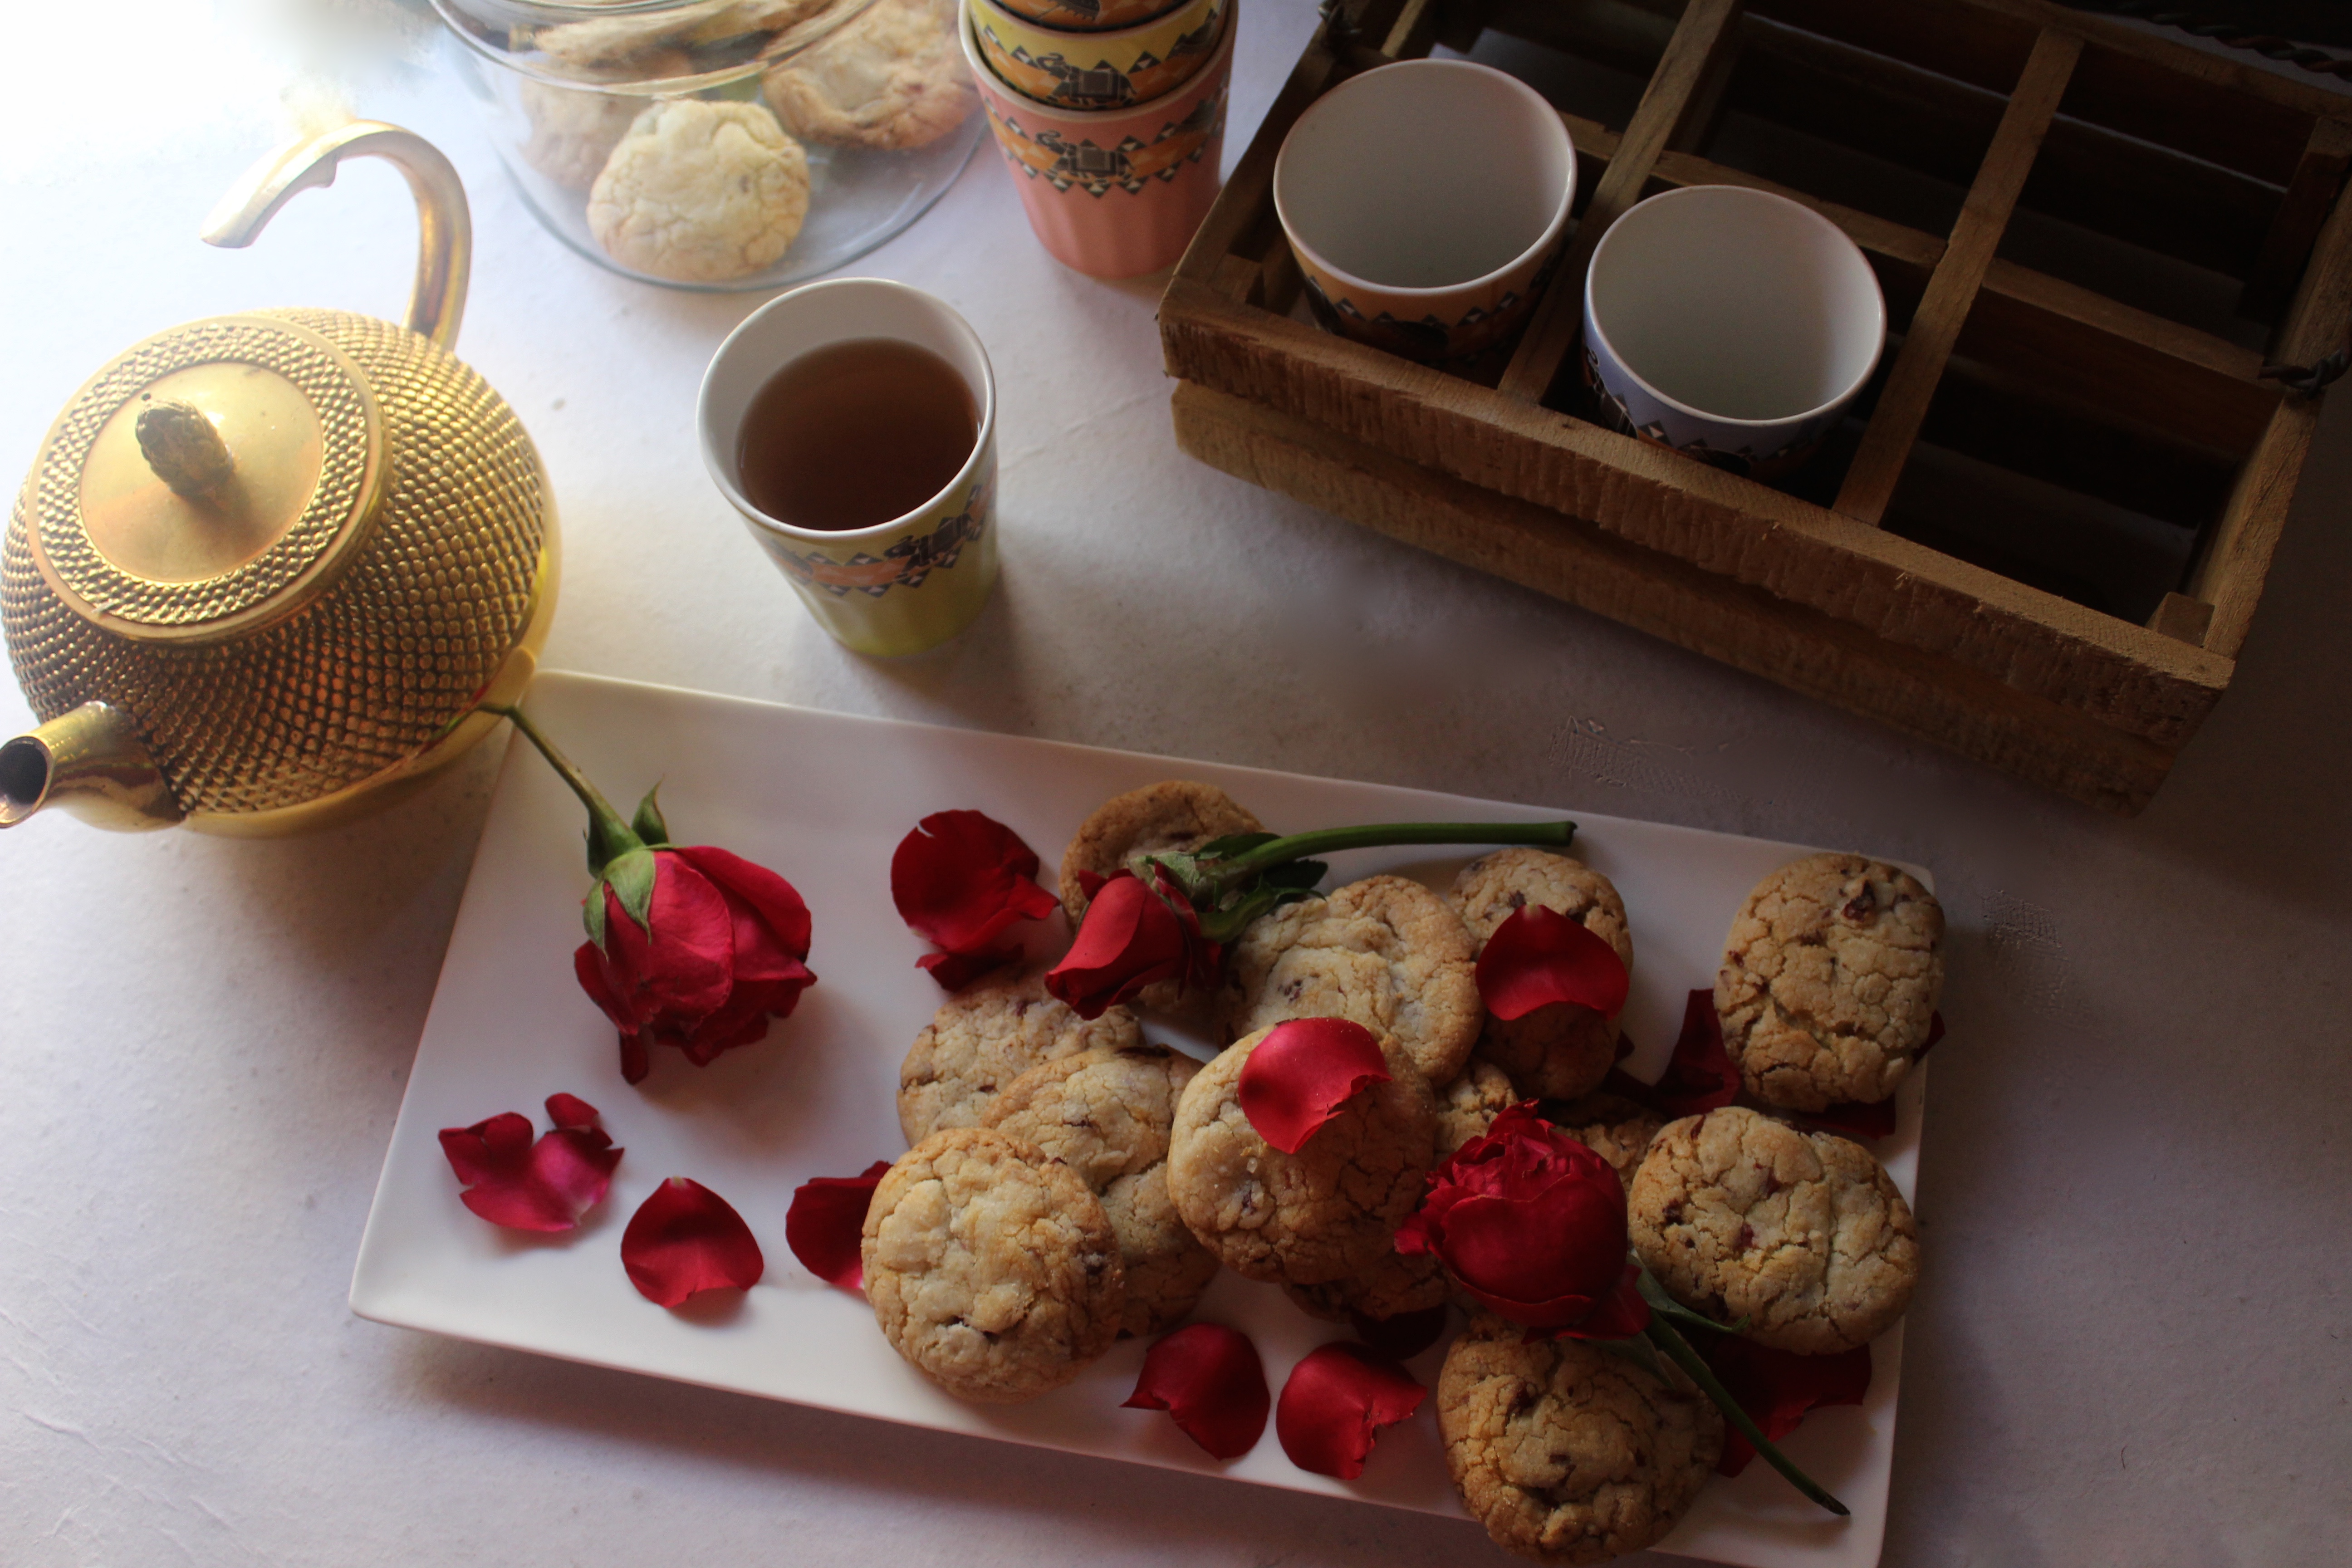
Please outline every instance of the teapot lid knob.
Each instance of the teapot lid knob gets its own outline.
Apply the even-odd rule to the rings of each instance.
[[[235,459],[209,415],[185,398],[152,401],[136,416],[134,437],[152,470],[177,495],[192,498],[216,495],[234,474]]]

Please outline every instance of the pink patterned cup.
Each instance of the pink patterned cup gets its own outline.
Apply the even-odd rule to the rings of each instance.
[[[1226,6],[1222,39],[1206,65],[1180,89],[1142,105],[1096,110],[1055,109],[1038,103],[1008,87],[982,58],[968,13],[960,29],[964,53],[999,148],[1014,172],[1026,216],[1046,250],[1074,270],[1107,279],[1153,273],[1178,261],[1216,196],[1232,61],[1238,26],[1237,3]]]

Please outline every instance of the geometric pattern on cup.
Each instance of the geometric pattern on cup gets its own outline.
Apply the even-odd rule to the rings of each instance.
[[[1145,191],[1153,178],[1171,183],[1183,163],[1200,160],[1213,138],[1223,129],[1226,95],[1223,89],[1201,101],[1181,120],[1163,125],[1149,143],[1130,135],[1111,148],[1097,147],[1090,139],[1071,143],[1051,124],[1031,132],[1014,116],[1001,114],[994,104],[982,100],[1006,159],[1026,177],[1045,179],[1061,192],[1077,188],[1098,199],[1114,188],[1134,195]]]
[[[797,553],[771,532],[760,535],[780,564],[791,575],[840,599],[855,590],[878,599],[894,587],[916,588],[934,571],[954,568],[965,548],[980,541],[985,530],[986,483],[973,486],[961,512],[942,520],[930,532],[904,539],[877,556],[861,550],[841,562],[818,550]]]
[[[1191,79],[1214,52],[1223,18],[1221,8],[1196,30],[1180,37],[1163,58],[1145,51],[1123,69],[1108,58],[1098,58],[1093,66],[1076,65],[1062,53],[1034,54],[1024,44],[1008,45],[984,22],[977,31],[983,54],[1006,84],[1024,95],[1054,107],[1081,110],[1126,108],[1171,92]]]
[[[1622,434],[1678,452],[1735,475],[1766,481],[1784,476],[1799,468],[1819,449],[1834,420],[1801,429],[1791,439],[1769,451],[1758,454],[1750,445],[1728,451],[1712,445],[1702,436],[1677,442],[1661,420],[1641,423],[1623,397],[1608,388],[1595,352],[1587,344],[1582,353],[1584,379],[1595,396],[1603,425]]]

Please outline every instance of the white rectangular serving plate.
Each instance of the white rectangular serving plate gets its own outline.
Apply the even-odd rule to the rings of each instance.
[[[1159,1413],[1124,1409],[1146,1346],[1125,1341],[1064,1390],[1016,1407],[971,1406],[942,1394],[889,1349],[861,1298],[824,1286],[797,1265],[783,1242],[790,1194],[810,1176],[851,1174],[904,1151],[894,1102],[901,1058],[942,996],[914,962],[929,948],[898,919],[887,887],[891,851],[923,815],[975,807],[1007,824],[1042,855],[1048,885],[1068,835],[1107,796],[1169,776],[1221,784],[1277,831],[1376,821],[1577,819],[1575,854],[1614,879],[1630,911],[1635,956],[1625,1029],[1638,1048],[1627,1066],[1646,1079],[1664,1068],[1690,990],[1711,984],[1728,921],[1754,882],[1807,847],[1625,819],[819,711],[574,675],[545,674],[530,693],[532,715],[625,812],[654,784],[677,841],[721,845],[787,877],[813,910],[814,986],[765,1039],[698,1069],[667,1050],[637,1088],[621,1080],[614,1032],[574,983],[571,953],[582,940],[583,812],[550,769],[520,741],[509,745],[360,1247],[350,1298],[356,1314],[388,1324],[913,1425],[1446,1514],[1460,1514],[1437,1438],[1433,1403],[1382,1437],[1363,1477],[1349,1483],[1297,1469],[1269,1432],[1250,1454],[1226,1464],[1209,1459]],[[1757,1568],[1868,1568],[1878,1560],[1885,1521],[1901,1354],[1900,1329],[1877,1341],[1867,1403],[1815,1413],[1786,1447],[1853,1511],[1842,1522],[1813,1508],[1760,1461],[1736,1479],[1713,1478],[1662,1550]],[[606,1202],[575,1232],[545,1239],[492,1227],[463,1207],[436,1133],[513,1110],[545,1126],[544,1099],[560,1089],[586,1098],[625,1152]],[[698,1179],[740,1210],[766,1252],[766,1278],[736,1300],[670,1312],[637,1295],[617,1258],[626,1217],[670,1175]],[[1224,1274],[1199,1310],[1251,1335],[1276,1390],[1301,1355],[1346,1331],[1301,1314],[1277,1289]],[[1386,869],[1444,888],[1467,855],[1402,847],[1337,856],[1328,886]],[[1874,1148],[1906,1196],[1913,1193],[1924,1074],[1915,1071],[1898,1097],[1897,1130]],[[1149,1035],[1205,1055],[1206,1042],[1149,1018]],[[1433,1349],[1412,1365],[1433,1387],[1443,1352]]]

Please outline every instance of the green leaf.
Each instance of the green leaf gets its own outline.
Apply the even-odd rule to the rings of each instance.
[[[659,809],[656,799],[659,784],[649,790],[637,806],[630,827],[646,847],[667,846],[670,843],[665,820]]]
[[[605,879],[620,900],[623,909],[641,928],[650,932],[649,910],[656,877],[656,860],[653,852],[641,847],[622,855],[608,865]]]

